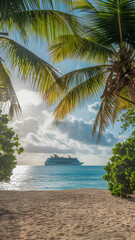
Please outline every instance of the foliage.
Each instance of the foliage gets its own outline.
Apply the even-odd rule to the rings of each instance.
[[[111,192],[111,194],[118,196],[125,197],[128,195],[126,194],[131,194],[135,193],[135,136],[128,138],[125,142],[121,143],[117,143],[113,149],[113,156],[112,156],[104,169],[106,170],[106,175],[102,176],[104,180],[108,181],[108,188]]]
[[[100,138],[102,131],[109,125],[110,121],[114,123],[117,118],[120,110],[128,106],[135,105],[135,37],[134,29],[135,15],[135,0],[97,0],[93,1],[81,0],[74,1],[70,0],[41,0],[34,0],[34,2],[30,0],[7,0],[5,1],[0,1],[0,30],[3,31],[19,33],[24,42],[25,46],[30,37],[43,40],[45,37],[49,44],[50,54],[54,62],[62,61],[66,58],[71,58],[79,60],[86,60],[91,66],[73,71],[62,76],[59,71],[54,68],[48,63],[34,54],[26,48],[10,38],[2,34],[0,38],[0,44],[5,60],[8,61],[13,69],[17,67],[20,75],[24,81],[28,81],[35,90],[39,91],[43,98],[47,100],[48,104],[59,103],[54,112],[55,120],[65,119],[66,115],[74,110],[77,105],[82,106],[86,100],[90,100],[96,96],[101,97],[102,102],[94,124],[93,135],[99,130],[98,138]],[[15,113],[19,114],[21,109],[19,104],[8,73],[1,58],[0,71],[2,74],[0,88],[0,102],[4,104],[9,101],[11,105],[9,112],[11,119]],[[60,3],[67,3],[67,10],[70,7],[73,12],[67,12]],[[61,7],[63,12],[55,8],[56,5]]]
[[[20,146],[20,144],[18,141],[18,135],[15,135],[15,134],[12,128],[9,128],[8,125],[7,126],[9,119],[8,121],[7,115],[3,115],[1,111],[0,112],[0,181],[7,181],[9,180],[12,173],[12,171],[16,165],[16,158],[15,153],[16,151],[19,155],[20,154],[23,152],[23,148],[18,146]]]
[[[62,61],[67,58],[71,58],[81,60],[86,60],[90,65],[87,69],[79,69],[66,74],[59,79],[62,83],[68,84],[70,86],[62,90],[54,83],[53,83],[48,92],[47,99],[48,104],[59,102],[54,112],[54,116],[57,121],[65,118],[67,114],[73,111],[77,105],[81,106],[87,100],[91,100],[91,98],[96,96],[101,97],[102,102],[94,124],[93,135],[99,127],[99,139],[103,129],[109,125],[110,121],[114,123],[122,109],[133,105],[135,107],[135,45],[134,20],[135,22],[135,1],[127,0],[97,0],[93,1],[81,0],[73,1],[73,7],[72,5],[73,14],[69,17],[71,18],[80,11],[81,13],[78,23],[82,20],[85,24],[79,25],[80,31],[75,30],[77,24],[71,26],[72,34],[65,34],[65,32],[58,34],[54,41],[51,42],[49,48],[51,56],[54,62]],[[90,64],[94,62],[94,67]]]
[[[121,115],[123,116],[121,116],[119,121],[121,121],[122,125],[121,127],[123,131],[122,130],[122,134],[125,130],[126,131],[130,129],[133,130],[133,133],[131,133],[135,135],[135,113],[133,108],[131,106],[126,112]]]
[[[121,121],[122,125],[121,128],[125,131],[130,128],[133,130],[131,136],[125,142],[116,144],[114,149],[113,150],[113,155],[112,157],[104,169],[106,170],[106,175],[102,178],[109,182],[108,183],[108,188],[111,192],[112,194],[117,196],[126,197],[127,194],[130,194],[135,193],[135,113],[132,107],[131,107],[123,114],[122,115],[119,121]]]
[[[69,6],[70,0],[54,0],[56,1],[48,0],[33,0],[35,1],[27,0],[0,0],[0,46],[1,50],[0,65],[0,104],[2,105],[10,102],[9,113],[9,117],[12,119],[15,114],[21,114],[21,108],[17,99],[17,97],[12,84],[9,72],[7,70],[3,61],[7,62],[14,71],[15,67],[20,77],[21,77],[23,81],[29,81],[33,89],[39,91],[45,100],[45,94],[48,89],[55,81],[58,86],[60,73],[53,67],[48,63],[27,49],[26,46],[27,43],[30,38],[39,40],[48,39],[48,41],[55,38],[62,32],[66,34],[71,34],[72,31],[75,33],[79,30],[81,24],[80,24],[75,16],[71,18],[69,13],[64,14],[59,11],[54,11],[54,3],[61,3],[65,5]],[[10,32],[14,36],[20,37],[24,44],[24,46],[22,46],[14,40],[9,37]],[[4,61],[1,57],[4,56]],[[74,31],[71,28],[71,27],[75,29]]]

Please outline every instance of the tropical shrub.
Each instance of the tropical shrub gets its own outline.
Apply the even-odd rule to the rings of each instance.
[[[135,136],[135,112],[133,108],[134,107],[129,107],[131,108],[128,108],[126,112],[124,112],[120,118],[119,122],[120,120],[122,124],[121,126],[122,132],[123,133],[126,131],[130,131],[128,130],[132,131],[132,135],[134,134]]]
[[[129,194],[131,194],[135,193],[135,136],[133,135],[132,137],[128,138],[125,142],[121,143],[117,143],[113,149],[113,156],[112,156],[104,169],[106,170],[106,175],[102,176],[104,180],[108,181],[108,188],[111,192],[112,195],[121,196],[121,197],[125,197]]]
[[[3,115],[1,111],[0,112],[0,181],[7,181],[9,180],[13,170],[16,165],[16,158],[15,153],[16,151],[19,155],[20,154],[23,152],[23,148],[18,146],[20,146],[20,144],[18,141],[18,135],[15,135],[15,133],[12,128],[9,128],[8,125],[7,126],[9,119],[8,121],[7,115]]]

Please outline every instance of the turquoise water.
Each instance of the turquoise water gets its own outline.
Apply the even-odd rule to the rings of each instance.
[[[49,190],[68,189],[91,188],[103,189],[107,189],[107,182],[102,179],[102,178],[105,173],[104,166],[50,166],[17,166],[14,170],[11,179],[9,183],[0,183],[0,189],[3,190],[26,190],[24,191],[31,190]]]

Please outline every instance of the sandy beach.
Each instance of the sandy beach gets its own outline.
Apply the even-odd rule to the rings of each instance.
[[[37,240],[41,239],[48,240],[101,240],[110,240],[135,240],[135,196],[127,199],[123,199],[111,196],[108,190],[86,189],[79,190],[72,190],[50,191],[0,191],[0,240],[10,240],[14,239],[18,240],[22,239],[29,240],[33,239]]]

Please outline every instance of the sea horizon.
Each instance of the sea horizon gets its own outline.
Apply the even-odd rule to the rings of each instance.
[[[107,189],[107,182],[102,179],[102,178],[105,173],[104,166],[98,165],[94,165],[72,166],[47,166],[41,165],[37,166],[25,165],[17,165],[15,169],[14,168],[13,173],[9,182],[7,183],[4,182],[0,183],[0,190],[6,190],[31,191],[36,190],[34,191],[43,190],[60,190],[73,189],[90,188],[103,189]]]

